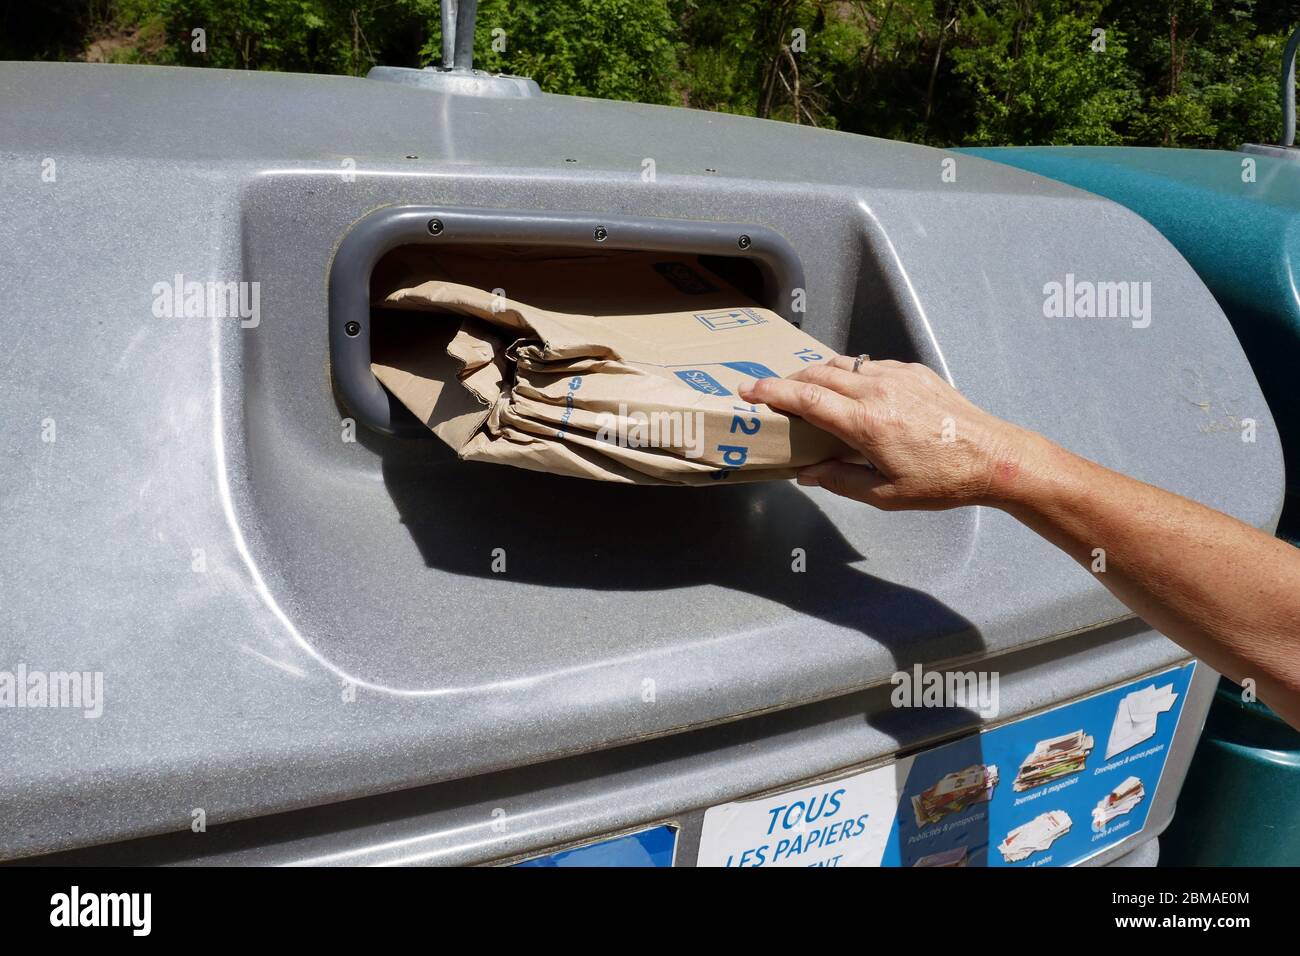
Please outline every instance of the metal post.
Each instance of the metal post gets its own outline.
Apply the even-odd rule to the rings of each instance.
[[[441,18],[441,26],[442,66],[444,70],[451,70],[455,65],[455,58],[458,12],[458,0],[441,0],[440,8]]]
[[[473,69],[473,53],[476,17],[477,13],[477,0],[460,0],[455,19],[455,31],[454,64],[455,68],[468,71]]]
[[[1295,64],[1297,49],[1300,45],[1300,27],[1291,36],[1285,49],[1282,66],[1281,102],[1283,117],[1283,132],[1280,144],[1284,147],[1294,147],[1296,131],[1296,98],[1295,93],[1296,79]]]

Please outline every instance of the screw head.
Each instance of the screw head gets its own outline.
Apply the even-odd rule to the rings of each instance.
[[[606,240],[608,235],[607,229],[603,226],[597,226],[594,231],[593,236],[596,242],[602,242]]]
[[[751,239],[749,235],[741,235],[738,239],[738,245],[741,250],[748,249],[751,245]]]
[[[444,226],[443,221],[437,218],[433,218],[428,221],[427,226],[428,232],[432,235],[436,236],[441,234],[444,230]]]
[[[354,337],[359,334],[361,327],[359,322],[355,321],[350,321],[345,324],[344,331],[350,337]]]

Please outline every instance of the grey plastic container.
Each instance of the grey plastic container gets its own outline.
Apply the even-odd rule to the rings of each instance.
[[[610,486],[458,462],[439,445],[368,428],[331,379],[329,280],[344,238],[379,209],[512,211],[589,222],[737,224],[780,237],[803,271],[806,330],[841,352],[924,360],[981,405],[1102,462],[1272,530],[1282,499],[1281,455],[1268,410],[1221,310],[1180,256],[1144,221],[1108,201],[998,165],[920,147],[724,115],[545,95],[468,95],[370,79],[87,65],[0,65],[0,269],[5,291],[0,492],[6,562],[0,663],[103,673],[104,712],[6,711],[0,799],[0,858],[287,862],[489,862],[666,819],[683,827],[677,863],[690,865],[704,807],[870,762],[978,727],[972,713],[892,711],[886,681],[899,667],[993,660],[1002,677],[1002,721],[1183,661],[1185,652],[1139,623],[1084,571],[1001,512],[888,513],[787,483],[688,490]],[[1044,319],[1042,287],[1067,275],[1152,282],[1151,326]],[[1216,678],[1200,667],[1145,829],[1101,857],[1149,860],[1168,820]],[[177,280],[259,283],[258,318],[156,317],[153,306]],[[1258,421],[1257,443],[1206,420],[1224,399]],[[791,573],[792,551],[804,549],[808,572]],[[189,831],[201,809],[209,832]]]

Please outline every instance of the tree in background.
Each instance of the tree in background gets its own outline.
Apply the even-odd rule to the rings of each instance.
[[[567,94],[655,103],[673,103],[677,64],[676,24],[666,0],[585,0],[579,3],[550,0],[480,0],[475,42],[475,67],[533,77],[546,91],[562,91]],[[424,62],[440,62],[440,30],[423,48]]]
[[[1136,80],[1126,61],[1124,34],[1118,27],[1104,26],[1102,1],[1069,4],[1058,0],[1044,0],[1040,3],[1015,2],[989,5],[960,19],[965,29],[951,51],[955,79],[963,82],[973,100],[972,124],[963,137],[966,142],[983,145],[1010,143],[1116,145],[1124,142],[1123,125],[1141,102]]]
[[[476,66],[533,77],[548,92],[686,105],[932,144],[1125,144],[1235,147],[1243,141],[1272,141],[1280,126],[1276,79],[1283,44],[1300,19],[1300,0],[481,0],[476,39]],[[16,59],[104,59],[117,61],[363,75],[372,65],[421,66],[440,60],[439,3],[435,0],[56,0],[36,5],[0,1],[0,56]],[[205,49],[197,50],[192,30],[204,29]]]
[[[411,61],[417,58],[431,27],[436,29],[439,13],[438,0],[387,0],[375,3],[358,3],[345,0],[115,0],[109,28],[132,34],[133,42],[118,48],[112,59],[118,62],[362,75],[378,63]],[[201,40],[193,34],[196,28],[203,31]]]
[[[1300,3],[1245,0],[1117,0],[1108,5],[1112,16],[1132,25],[1129,61],[1138,76],[1144,100],[1127,125],[1130,140],[1155,145],[1235,145],[1246,141],[1275,138],[1281,122],[1277,82],[1283,48],[1290,31],[1300,24]]]

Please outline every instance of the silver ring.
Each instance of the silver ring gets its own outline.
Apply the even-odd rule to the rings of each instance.
[[[865,362],[870,362],[870,357],[868,354],[864,353],[856,357],[854,360],[852,368],[852,372],[855,373],[859,372],[861,365]]]

